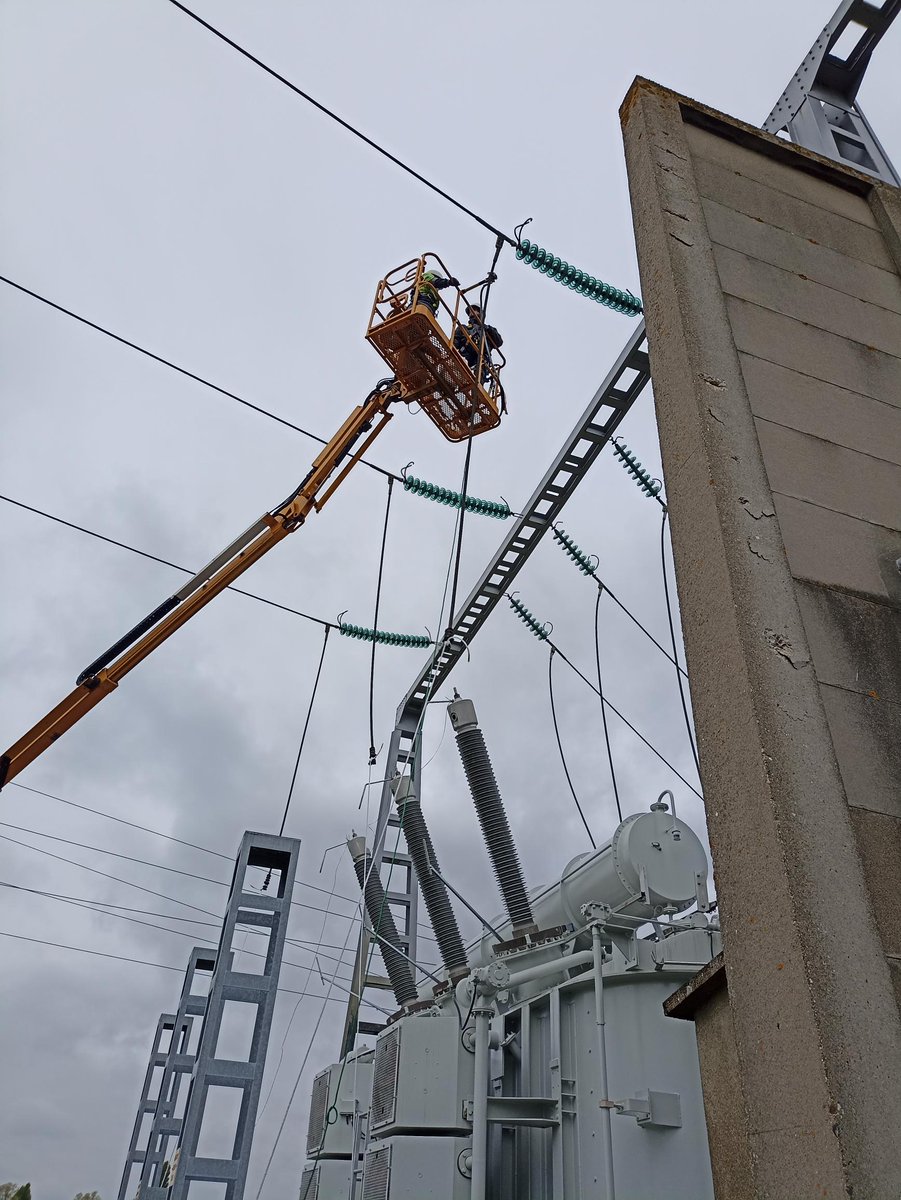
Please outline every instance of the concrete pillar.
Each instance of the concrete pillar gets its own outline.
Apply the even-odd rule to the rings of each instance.
[[[731,1027],[756,1196],[901,1196],[901,1023],[891,972],[901,969],[901,738],[901,573],[901,298],[898,194],[891,188],[638,79],[621,111],[678,584],[716,882],[723,920]]]

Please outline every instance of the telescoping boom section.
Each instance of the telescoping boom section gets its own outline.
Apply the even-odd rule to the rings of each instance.
[[[407,301],[407,335],[399,335],[400,351],[382,355],[395,366],[397,378],[383,379],[353,411],[316,458],[304,480],[278,507],[265,513],[195,575],[80,673],[73,690],[0,757],[0,787],[12,779],[119,685],[121,679],[286,536],[298,529],[312,512],[319,512],[392,417],[391,404],[416,399],[449,440],[472,436],[497,425],[500,418],[493,398],[500,386],[496,367],[487,365],[488,383],[482,387],[432,315],[424,318],[427,328],[439,330],[426,349],[409,332],[410,315],[419,323],[416,298],[425,284],[425,256],[398,270],[410,274]],[[454,313],[461,307],[463,295],[455,285]],[[390,285],[382,280],[376,300],[390,292]],[[481,349],[472,362],[481,367]],[[367,337],[376,344],[372,331],[374,316]],[[457,343],[468,348],[461,332]],[[392,327],[395,317],[383,323]],[[452,339],[457,325],[450,325]]]

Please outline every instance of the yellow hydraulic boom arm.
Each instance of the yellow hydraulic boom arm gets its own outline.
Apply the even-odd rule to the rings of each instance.
[[[319,512],[393,415],[388,410],[391,403],[401,398],[401,388],[393,379],[382,381],[352,413],[316,458],[308,475],[287,500],[260,518],[176,592],[80,674],[71,693],[0,757],[0,787],[13,778],[115,688],[123,677],[275,545],[304,523],[311,510]],[[363,434],[368,434],[359,449],[352,450]]]

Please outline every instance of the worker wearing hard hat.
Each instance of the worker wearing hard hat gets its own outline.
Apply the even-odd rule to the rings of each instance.
[[[427,308],[437,317],[439,310],[439,291],[451,286],[459,288],[459,280],[454,277],[444,278],[434,271],[428,270],[422,274],[416,303]]]

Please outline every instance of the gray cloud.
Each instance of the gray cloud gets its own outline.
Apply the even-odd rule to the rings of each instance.
[[[461,279],[479,278],[491,261],[492,237],[315,113],[162,2],[14,0],[3,7],[2,69],[5,182],[0,201],[4,273],[326,437],[383,371],[362,337],[376,279],[425,247],[438,250]],[[197,2],[204,14],[504,228],[532,214],[536,241],[619,285],[638,289],[616,107],[639,72],[756,123],[764,116],[830,13],[824,3],[758,4],[751,22],[736,6],[654,0],[613,10],[584,0],[435,6]],[[189,566],[200,564],[301,479],[316,449],[311,442],[3,288],[4,421],[0,465],[6,494]],[[320,628],[229,594],[176,636],[23,776],[21,782],[231,854],[245,828],[273,828],[282,812],[321,644]],[[0,1178],[31,1179],[35,1200],[70,1200],[78,1189],[115,1193],[156,1017],[178,998],[179,974],[3,939],[1,1056],[6,1104],[0,1120]],[[0,725],[12,740],[61,697],[83,665],[174,589],[176,573],[0,505],[0,560],[4,565]],[[631,323],[523,270],[505,250],[491,304],[508,351],[510,415],[501,432],[474,444],[471,492],[522,504],[629,334]],[[563,777],[548,713],[546,650],[500,609],[452,680],[476,700],[531,883],[551,878],[587,843]],[[335,857],[318,873],[323,849],[367,821],[356,806],[368,774],[368,647],[333,635],[287,831],[303,838],[302,879],[330,889]],[[344,608],[355,623],[370,625],[385,481],[359,467],[323,512],[246,577],[250,589],[330,620]],[[568,508],[563,525],[601,561],[602,576],[659,638],[667,633],[659,578],[659,514],[606,455]],[[176,899],[221,913],[225,888],[22,835],[22,839],[166,894],[162,900],[1,841],[0,878],[16,884],[185,916]],[[436,630],[454,522],[451,510],[395,494],[380,624],[400,631]],[[689,778],[694,778],[671,666],[604,600],[602,650],[608,695]],[[190,939],[5,889],[4,931],[182,967]],[[450,733],[425,774],[424,800],[446,872],[480,909],[498,907]],[[224,880],[229,864],[12,787],[3,791],[4,820]],[[559,662],[554,681],[564,744],[576,789],[599,840],[616,825],[596,697]],[[592,677],[594,590],[548,542],[517,581],[524,599],[576,663]],[[278,1002],[269,1080],[284,1037],[283,1064],[259,1127],[250,1184],[254,1195],[321,1003],[304,999],[286,1036],[296,996]],[[463,458],[422,419],[400,411],[371,454],[379,462],[458,488]],[[343,1006],[329,1004],[263,1197],[297,1187],[311,1075],[337,1052]],[[624,810],[642,807],[674,779],[614,717],[611,727]],[[395,707],[422,663],[419,651],[378,650],[376,737],[388,739]],[[890,44],[873,61],[862,100],[890,154],[900,155]],[[498,523],[471,518],[467,523],[461,586],[468,588],[504,533]],[[622,431],[641,459],[659,474],[651,396],[642,397]],[[290,935],[342,945],[349,923],[298,907]],[[433,705],[425,729],[425,758],[439,747],[444,713]],[[673,787],[684,816],[702,828],[701,806],[683,785]],[[335,877],[340,893],[356,896],[346,855]],[[287,967],[284,987],[302,988],[307,970]],[[298,898],[322,907],[323,895],[298,888]]]

